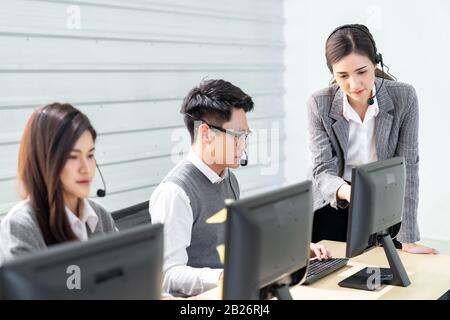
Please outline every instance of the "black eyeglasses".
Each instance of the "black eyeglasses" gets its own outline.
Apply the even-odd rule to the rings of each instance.
[[[248,139],[252,134],[253,133],[250,129],[246,131],[235,131],[231,129],[226,129],[213,125],[209,124],[209,123],[202,119],[197,119],[195,118],[191,115],[186,113],[186,115],[187,115],[196,121],[200,121],[204,123],[209,127],[211,128],[232,136],[236,139],[238,143],[243,143],[247,144],[248,143]]]

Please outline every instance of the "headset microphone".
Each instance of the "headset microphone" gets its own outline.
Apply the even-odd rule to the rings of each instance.
[[[106,195],[106,186],[103,176],[97,163],[96,162],[96,166],[100,175],[103,185],[104,188],[102,189],[98,189],[97,192],[97,196],[100,197],[105,197]]]
[[[241,157],[240,164],[242,166],[247,166],[248,162],[248,156],[246,151],[244,151],[244,155],[245,155],[242,159]]]
[[[379,52],[376,56],[376,61],[380,63],[381,65],[383,75],[380,86],[379,87],[376,91],[374,95],[368,98],[367,103],[369,106],[374,104],[374,99],[378,93],[379,90],[382,86],[384,82],[384,68],[382,56]]]

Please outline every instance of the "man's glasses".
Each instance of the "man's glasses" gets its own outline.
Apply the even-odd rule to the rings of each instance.
[[[254,133],[250,129],[246,131],[235,131],[231,129],[226,129],[213,125],[209,124],[209,123],[202,119],[196,119],[191,115],[186,113],[187,115],[196,121],[200,121],[204,123],[209,127],[216,130],[232,136],[234,137],[236,142],[240,144],[245,143],[246,146],[248,142],[248,138]]]
[[[206,124],[211,128],[230,135],[233,136],[238,143],[245,143],[247,146],[248,140],[248,138],[252,135],[252,131],[250,129],[247,131],[235,131],[231,129],[223,129],[223,128],[212,125],[204,121],[202,121]]]

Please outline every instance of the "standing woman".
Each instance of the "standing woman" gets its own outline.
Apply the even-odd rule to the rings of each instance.
[[[374,161],[400,156],[405,157],[407,176],[403,218],[397,239],[402,245],[402,250],[413,253],[438,253],[434,249],[415,244],[420,238],[417,220],[419,178],[418,173],[419,164],[418,147],[418,102],[415,90],[411,85],[394,81],[384,71],[382,56],[377,51],[374,39],[366,26],[358,24],[340,26],[331,33],[326,42],[326,57],[327,65],[334,78],[333,84],[313,94],[308,101],[310,144],[313,165],[314,197],[314,210],[313,243],[325,239],[340,241],[346,241],[348,212],[351,190],[350,184],[352,167]],[[381,70],[377,68],[378,63],[382,66]]]
[[[77,240],[85,241],[92,236],[115,231],[115,224],[109,213],[98,203],[88,199],[97,163],[94,156],[96,133],[85,115],[70,105],[55,103],[46,106],[34,112],[27,124],[20,144],[18,176],[25,200],[15,205],[1,221],[0,230],[0,263],[21,255],[45,249],[50,246],[68,241]]]

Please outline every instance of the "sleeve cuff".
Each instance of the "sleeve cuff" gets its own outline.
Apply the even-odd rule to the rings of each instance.
[[[330,201],[330,206],[336,209],[340,208],[344,208],[348,206],[348,202],[346,200],[342,200],[338,199],[337,192],[340,187],[345,184],[347,184],[342,178],[338,177],[334,181],[330,182],[330,183],[329,187],[332,192]]]
[[[223,269],[218,269],[204,268],[201,276],[203,284],[204,290],[208,290],[213,288],[217,286],[221,275],[223,271]]]
[[[343,200],[337,199],[337,208],[341,209],[345,209],[349,206],[349,202],[345,200]]]

